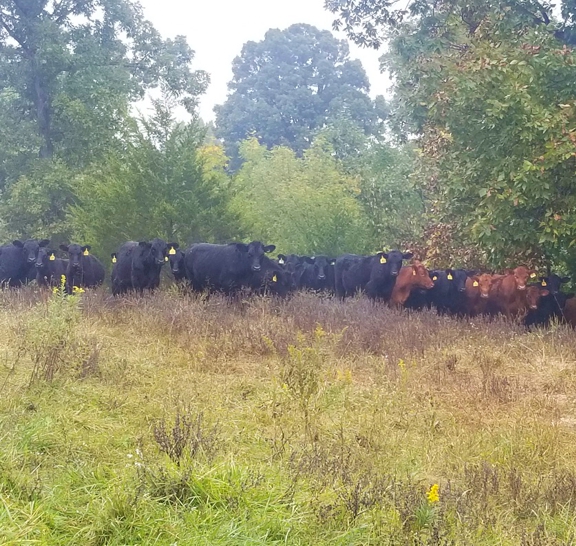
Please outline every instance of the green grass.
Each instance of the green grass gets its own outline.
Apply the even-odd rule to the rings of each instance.
[[[199,544],[576,545],[576,338],[572,330],[562,327],[527,333],[517,325],[499,321],[459,321],[424,313],[410,314],[373,306],[362,298],[342,303],[299,294],[286,303],[255,299],[232,305],[215,296],[206,301],[169,291],[144,298],[113,299],[101,291],[70,298],[28,290],[0,293],[0,544],[97,545],[150,544]],[[425,493],[437,482],[441,500],[430,504]]]

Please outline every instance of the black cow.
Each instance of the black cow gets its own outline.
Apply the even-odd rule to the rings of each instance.
[[[148,242],[144,241],[140,242],[130,241],[123,244],[118,251],[112,255],[112,260],[116,259],[112,273],[112,294],[117,295],[132,291],[137,291],[143,294],[144,290],[153,290],[159,287],[161,268],[169,260],[168,253],[168,247],[165,241],[156,238]]]
[[[179,248],[179,243],[168,243],[168,254],[170,269],[173,276],[176,282],[180,282],[184,280],[186,276],[185,271],[184,257],[184,253]]]
[[[286,255],[278,254],[278,262],[279,266],[283,268],[285,272],[289,274],[291,282],[292,290],[294,290],[298,288],[299,279],[304,265],[304,257],[293,254]]]
[[[247,284],[251,288],[252,292],[261,295],[269,294],[281,297],[286,297],[294,288],[292,275],[279,264],[266,256],[263,256],[260,270],[251,272],[248,278],[250,279]]]
[[[253,274],[262,272],[262,266],[265,253],[273,252],[275,245],[264,246],[260,241],[254,241],[248,244],[240,243],[232,243],[225,245],[220,245],[204,243],[195,244],[185,252],[185,261],[186,275],[189,280],[194,291],[203,291],[207,289],[225,293],[229,295],[233,294],[243,287],[252,287],[254,280]]]
[[[67,271],[69,260],[57,258],[54,251],[43,246],[39,248],[36,258],[35,266],[36,270],[36,281],[39,286],[50,287],[59,286],[61,283],[62,276],[65,276]]]
[[[374,300],[378,299],[387,301],[390,297],[397,276],[402,266],[402,261],[411,258],[413,254],[394,250],[387,253],[381,252],[371,256],[361,256],[349,254],[341,256],[336,260],[335,269],[335,285],[337,295],[342,298],[353,295],[357,292],[365,290],[368,296]]]
[[[74,287],[83,288],[91,288],[99,286],[103,283],[105,275],[105,268],[98,258],[90,254],[90,245],[69,244],[71,245],[61,244],[60,249],[68,253],[69,258],[66,273],[66,290],[68,294],[72,294]]]
[[[49,240],[45,239],[41,240],[31,239],[24,242],[17,240],[10,244],[0,247],[0,284],[12,287],[18,287],[25,283],[32,281],[36,278],[35,264],[37,255],[39,248],[49,245]]]
[[[568,294],[561,291],[561,285],[570,281],[570,277],[561,277],[556,274],[551,274],[546,277],[540,277],[539,281],[539,285],[548,291],[548,295],[541,297],[537,310],[529,310],[524,320],[525,326],[548,326],[553,319],[561,321],[565,320],[563,310],[568,299],[574,297],[574,294]]]
[[[449,268],[444,270],[434,270],[430,271],[430,276],[434,283],[434,287],[428,291],[428,300],[436,309],[439,314],[443,314],[464,315],[466,311],[466,281],[468,274],[464,269],[453,269]]]
[[[319,292],[321,291],[330,293],[334,292],[335,282],[334,267],[336,260],[325,256],[316,256],[314,257],[303,257],[303,262],[297,278],[297,285],[299,288],[311,290]]]

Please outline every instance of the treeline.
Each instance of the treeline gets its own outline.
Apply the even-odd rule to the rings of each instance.
[[[348,45],[328,32],[304,24],[268,32],[261,42],[248,42],[234,61],[227,102],[216,108],[216,124],[205,124],[196,114],[197,99],[207,90],[208,74],[192,69],[194,53],[183,38],[163,39],[132,1],[79,1],[73,5],[57,2],[24,10],[7,1],[0,36],[0,239],[51,237],[53,244],[84,240],[99,255],[108,255],[124,241],[158,238],[186,243],[260,239],[275,242],[280,252],[306,254],[372,253],[383,248],[403,248],[440,266],[502,267],[508,260],[576,275],[576,104],[573,6],[565,2],[559,20],[548,5],[515,1],[504,6],[455,1],[441,6],[425,1],[395,12],[386,2],[328,3],[352,39],[374,46],[386,40],[390,47],[382,60],[395,79],[392,101],[370,98],[368,80],[360,63],[349,59]],[[133,106],[149,92],[158,97],[142,115]]]

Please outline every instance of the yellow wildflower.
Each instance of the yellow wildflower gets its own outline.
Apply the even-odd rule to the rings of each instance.
[[[433,484],[430,488],[426,494],[429,503],[432,504],[438,503],[440,499],[439,492],[439,485],[437,484]]]

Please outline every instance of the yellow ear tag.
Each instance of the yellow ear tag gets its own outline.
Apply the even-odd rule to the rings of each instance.
[[[89,253],[88,249],[85,249],[83,253],[84,256],[88,256],[89,254]]]
[[[439,278],[437,276],[433,276],[432,280],[435,281]]]
[[[176,249],[173,247],[171,247],[168,253],[170,254],[168,255],[175,255],[176,253]]]
[[[536,276],[536,272],[535,274],[534,272],[530,274],[530,278],[535,278]]]
[[[474,287],[480,286],[479,285],[478,281],[474,281],[473,284]]]
[[[542,281],[541,284],[542,287],[546,287],[547,285],[546,281]]]
[[[453,280],[453,276],[450,274],[448,274],[447,277],[448,280]]]
[[[272,281],[275,282],[277,282],[277,276],[275,273],[273,277],[272,276]]]
[[[385,257],[383,255],[380,260],[380,263],[385,264],[387,261]]]
[[[117,262],[117,258],[116,257],[112,257],[112,263],[116,263]]]
[[[55,261],[55,259],[56,259],[54,254],[52,254],[49,256],[49,260],[51,261]]]
[[[165,262],[168,262],[169,260],[169,259],[166,255],[165,257]]]
[[[416,272],[414,269],[412,273],[415,277],[416,274]]]

